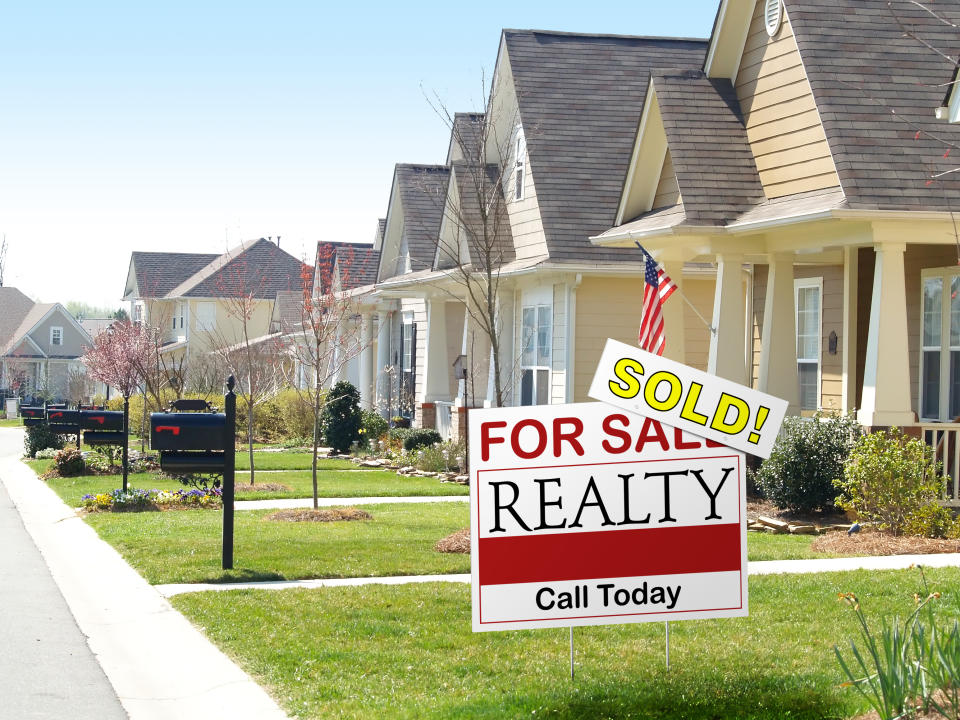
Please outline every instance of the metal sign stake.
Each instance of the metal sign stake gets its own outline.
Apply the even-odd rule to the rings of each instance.
[[[223,516],[222,559],[222,569],[233,569],[234,521],[235,461],[235,435],[236,397],[233,391],[235,384],[235,378],[231,375],[227,380],[227,391],[224,406],[225,415],[224,434],[224,459],[222,494]]]
[[[570,626],[569,630],[570,648],[570,678],[572,682],[574,679],[574,647],[573,630],[573,626]]]
[[[666,668],[668,672],[670,669],[670,626],[669,621],[665,621],[665,636],[666,658]]]

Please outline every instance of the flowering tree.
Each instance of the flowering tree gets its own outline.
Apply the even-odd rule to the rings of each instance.
[[[123,490],[127,491],[128,459],[129,399],[145,379],[145,371],[150,365],[156,345],[155,334],[147,327],[127,321],[116,321],[94,338],[93,346],[87,349],[82,359],[91,377],[117,389],[124,396],[123,444],[122,448]]]

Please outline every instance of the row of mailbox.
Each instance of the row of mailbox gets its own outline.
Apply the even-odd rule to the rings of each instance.
[[[123,431],[123,413],[118,411],[92,410],[70,410],[61,407],[49,406],[45,407],[21,407],[20,412],[24,419],[24,425],[28,426],[44,424],[50,425],[58,432],[65,434],[75,434],[84,430],[117,431]]]

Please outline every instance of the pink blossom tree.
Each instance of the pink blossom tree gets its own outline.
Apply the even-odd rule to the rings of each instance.
[[[145,326],[125,320],[120,320],[113,323],[94,338],[93,346],[87,349],[82,359],[91,377],[117,389],[124,398],[123,441],[122,451],[123,491],[127,490],[128,462],[129,397],[140,388],[146,376],[146,371],[150,364],[156,344],[155,334]]]

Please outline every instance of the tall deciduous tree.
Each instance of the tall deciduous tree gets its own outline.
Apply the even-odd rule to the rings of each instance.
[[[116,321],[94,338],[93,346],[87,349],[82,359],[91,377],[117,389],[124,398],[124,419],[123,423],[124,441],[122,449],[123,477],[123,490],[127,491],[128,462],[129,399],[145,379],[145,369],[150,367],[156,347],[155,335],[150,328],[127,321]]]

